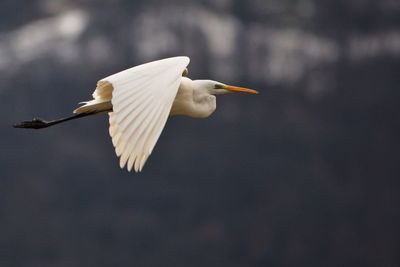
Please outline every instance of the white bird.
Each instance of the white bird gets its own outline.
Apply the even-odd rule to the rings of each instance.
[[[252,94],[257,94],[257,91],[245,88],[227,85],[220,82],[209,80],[192,80],[187,77],[187,67],[190,61],[188,57],[181,56],[159,60],[137,66],[112,75],[98,81],[97,86],[93,94],[93,100],[88,101],[82,106],[74,110],[75,115],[70,117],[51,121],[45,121],[37,118],[13,126],[17,128],[27,128],[40,129],[70,120],[95,114],[109,112],[109,132],[117,155],[120,159],[120,168],[127,166],[128,171],[134,170],[140,172],[151,153],[164,127],[169,116],[178,115],[183,115],[195,118],[208,118],[216,109],[216,95],[237,92]]]

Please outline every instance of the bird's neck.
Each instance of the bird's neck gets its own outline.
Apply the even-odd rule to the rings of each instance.
[[[213,113],[216,108],[216,100],[215,96],[211,95],[206,91],[200,89],[196,86],[195,81],[190,80],[189,78],[183,77],[181,84],[179,88],[173,104],[171,109],[170,116],[177,115],[182,115],[191,117],[196,118],[205,118],[209,116]]]

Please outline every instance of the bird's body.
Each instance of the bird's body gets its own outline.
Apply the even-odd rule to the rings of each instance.
[[[171,108],[169,115],[170,116],[180,115],[187,116],[194,118],[206,118],[210,116],[216,109],[216,97],[200,89],[196,86],[196,82],[186,77],[182,77],[179,87]],[[85,105],[77,109],[73,112],[79,114],[92,112],[96,113],[112,111],[113,109],[112,101],[110,100],[108,101],[98,102],[94,101],[82,102],[90,105]],[[110,86],[109,90],[112,90]]]
[[[146,161],[153,149],[169,116],[178,115],[183,115],[195,118],[208,118],[216,109],[216,95],[232,92],[239,92],[255,94],[254,90],[226,85],[219,82],[208,80],[192,80],[187,77],[187,66],[190,60],[186,57],[175,57],[143,64],[107,77],[99,81],[93,95],[93,100],[88,101],[82,106],[74,110],[75,116],[49,122],[37,119],[16,125],[19,128],[42,128],[75,118],[83,117],[88,115],[108,112],[110,125],[109,131],[116,153],[120,158],[120,168],[127,166],[129,171],[133,168],[137,171],[141,171]]]

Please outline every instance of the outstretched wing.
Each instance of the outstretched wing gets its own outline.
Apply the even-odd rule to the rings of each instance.
[[[109,120],[110,126],[109,130],[116,153],[120,158],[120,167],[123,168],[127,165],[128,170],[131,171],[133,165],[136,172],[141,171],[147,159],[151,153],[161,133],[168,118],[172,105],[181,82],[182,74],[191,60],[187,57],[174,57],[140,65],[110,76],[99,81],[94,97],[106,99],[108,94],[112,93],[111,100],[113,111],[109,113]]]

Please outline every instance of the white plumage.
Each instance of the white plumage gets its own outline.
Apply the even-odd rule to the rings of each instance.
[[[152,151],[164,127],[169,115],[184,115],[199,118],[205,118],[212,114],[216,107],[216,95],[231,92],[258,93],[254,90],[226,85],[219,82],[208,80],[192,80],[183,76],[187,74],[186,68],[191,60],[187,57],[174,57],[144,64],[123,71],[100,80],[93,94],[93,100],[84,103],[84,105],[73,111],[78,114],[91,114],[109,112],[109,132],[117,155],[120,159],[120,168],[126,167],[130,172],[133,168],[136,172],[141,171],[145,163]]]

